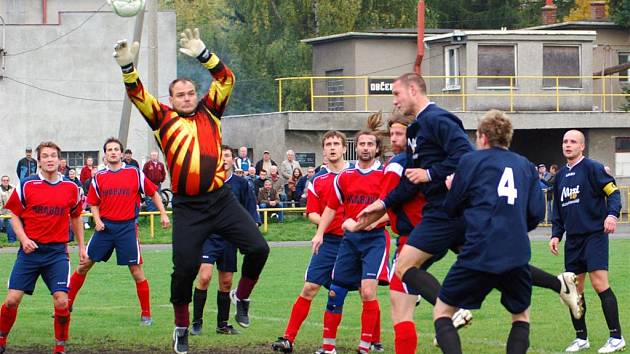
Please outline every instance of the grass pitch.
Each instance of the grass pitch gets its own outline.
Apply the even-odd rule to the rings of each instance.
[[[171,250],[144,251],[145,271],[150,283],[154,322],[152,327],[139,327],[139,307],[132,279],[126,267],[115,266],[115,259],[105,264],[99,263],[92,269],[76,301],[72,317],[68,353],[171,353],[170,343],[174,317],[169,302],[171,263]],[[283,333],[293,303],[303,284],[303,277],[310,255],[310,249],[306,247],[274,247],[263,275],[252,296],[251,313],[252,326],[237,336],[222,336],[214,333],[216,317],[216,282],[211,285],[206,306],[204,331],[201,336],[190,337],[190,353],[256,353],[271,352],[269,344]],[[18,312],[18,318],[9,337],[8,353],[44,353],[50,351],[53,343],[52,302],[44,283],[39,281],[34,296],[26,296]],[[533,297],[530,353],[561,353],[574,336],[568,311],[559,301],[557,295],[548,290],[534,289]],[[460,332],[464,353],[505,353],[504,345],[509,331],[510,316],[499,304],[499,292],[493,292],[486,300],[482,309],[474,312],[474,324]],[[611,283],[618,299],[622,328],[630,322],[630,284],[624,279],[629,270],[625,256],[630,252],[630,240],[616,240],[611,242]],[[348,296],[344,310],[344,317],[338,335],[338,353],[354,353],[359,338],[361,305],[357,293]],[[296,343],[296,353],[313,353],[321,344],[322,318],[326,297],[322,291],[313,302],[310,315],[302,327]],[[608,333],[598,297],[587,283],[586,299],[588,304],[587,321],[592,349],[594,353],[606,340]],[[415,310],[419,342],[418,353],[440,353],[432,344],[434,334],[430,306],[425,301]],[[533,242],[533,263],[553,273],[562,271],[562,258],[552,256],[546,249],[546,242]],[[393,333],[389,312],[388,289],[381,286],[378,293],[382,311],[382,337],[388,353],[393,353]],[[0,254],[0,282],[6,282],[15,258],[15,254]],[[455,258],[450,255],[431,269],[438,278],[442,279]],[[77,264],[77,256],[73,254],[73,265]]]

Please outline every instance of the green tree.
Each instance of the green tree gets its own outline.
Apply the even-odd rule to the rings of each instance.
[[[609,7],[612,20],[616,23],[626,28],[630,28],[630,0],[610,0],[610,7]]]

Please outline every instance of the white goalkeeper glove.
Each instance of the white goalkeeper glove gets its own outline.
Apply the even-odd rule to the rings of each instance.
[[[132,64],[138,53],[139,49],[139,42],[135,42],[130,45],[129,46],[126,39],[124,40],[119,40],[114,47],[114,51],[113,56],[117,62],[121,67],[126,67]]]
[[[191,57],[196,58],[201,62],[205,62],[210,58],[210,54],[207,50],[205,45],[201,39],[200,40],[199,29],[195,28],[194,30],[186,29],[180,34],[180,47],[179,51],[184,54]]]

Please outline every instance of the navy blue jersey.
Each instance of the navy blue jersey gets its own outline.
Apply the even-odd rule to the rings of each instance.
[[[615,184],[615,179],[607,174],[602,164],[596,161],[584,157],[571,167],[565,166],[556,174],[553,192],[554,196],[554,207],[552,236],[561,238],[566,231],[567,235],[588,234],[603,231],[604,220],[610,215],[618,218],[621,208],[620,193]]]
[[[230,188],[232,192],[241,205],[247,210],[257,224],[261,224],[260,216],[257,211],[256,205],[257,205],[255,196],[252,189],[250,188],[249,183],[245,178],[231,174],[229,178],[225,182]]]
[[[452,218],[463,213],[466,224],[466,238],[465,243],[458,257],[458,261],[463,267],[485,272],[498,274],[520,266],[526,265],[529,261],[531,253],[528,233],[545,217],[545,203],[543,195],[538,187],[538,176],[535,166],[525,158],[508,150],[496,147],[464,154],[456,170],[451,190],[447,195],[444,207]]]
[[[401,179],[399,186],[389,193],[384,202],[387,207],[397,206],[411,198],[419,191],[423,193],[427,199],[427,205],[437,206],[442,204],[447,191],[444,182],[447,176],[454,172],[462,155],[473,150],[460,119],[451,113],[433,104],[429,104],[424,110],[419,113],[415,120],[407,129],[406,168],[422,168],[428,170],[431,181],[417,185],[410,182],[406,177]]]

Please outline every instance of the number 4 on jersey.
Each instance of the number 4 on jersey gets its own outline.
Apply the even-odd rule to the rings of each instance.
[[[500,197],[504,196],[508,198],[507,203],[514,206],[515,199],[517,198],[517,189],[515,188],[513,172],[512,168],[506,167],[502,175],[497,188],[497,192]]]

